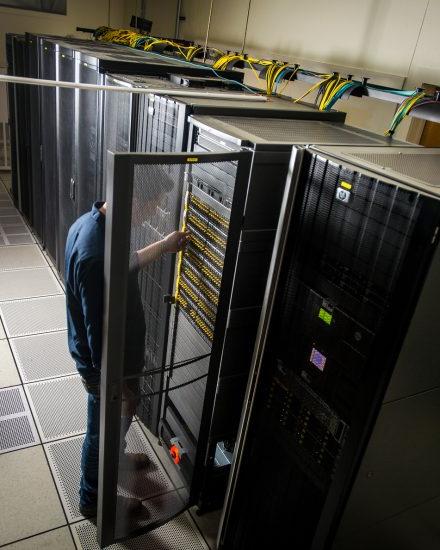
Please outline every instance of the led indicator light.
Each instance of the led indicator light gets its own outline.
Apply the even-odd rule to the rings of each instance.
[[[345,189],[347,190],[351,190],[353,185],[345,181],[340,181],[340,186]]]
[[[176,446],[178,445],[172,445],[170,449],[170,453],[173,460],[176,465],[180,463],[180,452],[178,447]]]
[[[322,354],[316,349],[312,347],[312,350],[310,358],[310,362],[316,367],[320,370],[323,371],[325,367],[326,361],[326,357]]]
[[[326,324],[330,325],[332,321],[333,315],[329,312],[323,308],[320,308],[319,313],[319,318],[325,322]]]

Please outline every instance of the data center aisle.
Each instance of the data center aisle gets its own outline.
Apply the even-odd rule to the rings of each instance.
[[[67,349],[64,292],[54,267],[13,205],[9,195],[10,175],[0,172],[0,474],[0,548],[23,550],[44,548],[49,550],[98,549],[95,526],[80,515],[78,497],[80,452],[86,421],[86,396]],[[192,510],[149,534],[108,548],[117,549],[185,550],[207,550],[214,548],[216,518],[199,518]],[[165,493],[175,480],[167,474],[164,452],[141,427],[140,423],[134,422],[128,435],[128,449],[149,453],[153,465],[141,479],[128,480],[126,495],[141,498],[152,482]],[[203,529],[204,537],[195,519]]]

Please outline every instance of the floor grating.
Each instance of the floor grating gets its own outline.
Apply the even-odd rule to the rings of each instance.
[[[84,433],[86,429],[87,415],[87,394],[81,382],[79,375],[74,375],[26,384],[25,389],[42,441],[47,442]]]
[[[31,269],[17,269],[6,271],[0,271],[0,301],[7,301],[59,294],[63,292],[57,280],[49,267],[40,267]]]
[[[11,339],[10,343],[16,362],[19,371],[24,383],[33,382],[77,373],[75,364],[69,353],[67,342],[67,331],[47,333]]]
[[[209,550],[209,549],[198,530],[189,514],[185,512],[173,520],[159,528],[145,535],[118,544],[114,544],[107,547],[107,550]],[[74,539],[78,547],[83,550],[100,550],[100,547],[96,541],[96,529],[95,525],[88,521],[84,521],[71,526]]]
[[[20,269],[44,267],[48,266],[45,259],[37,245],[25,245],[24,246],[4,247],[0,247],[0,271],[15,269]]]
[[[11,451],[27,447],[40,443],[23,390],[21,387],[14,387],[0,390],[0,454]]]
[[[45,297],[11,301],[0,303],[0,313],[6,333],[9,338],[62,330],[66,330],[66,317],[65,296],[63,295]]]
[[[84,435],[46,444],[45,446],[58,489],[60,493],[65,510],[70,522],[78,521],[82,517],[79,511],[79,497],[78,490],[80,479],[80,463],[81,451]],[[120,494],[142,499],[150,496],[170,493],[173,487],[167,476],[151,448],[149,443],[136,423],[133,423],[127,435],[127,452],[145,452],[150,458],[153,464],[144,471],[128,472],[120,479]]]

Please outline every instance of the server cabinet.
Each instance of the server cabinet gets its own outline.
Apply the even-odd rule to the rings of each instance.
[[[59,189],[59,206],[60,212],[57,259],[56,265],[62,276],[64,272],[64,249],[69,228],[76,219],[90,209],[93,201],[102,198],[102,150],[103,98],[101,92],[79,90],[57,89],[57,126]],[[182,67],[177,60],[124,48],[100,44],[96,47],[81,43],[56,41],[56,49],[60,52],[57,58],[57,66],[61,75],[68,81],[83,83],[103,83],[105,74],[109,72],[157,74],[164,75],[177,68],[186,74],[207,75],[213,74],[207,65],[193,64]],[[241,73],[229,71],[227,77],[240,81],[244,77]],[[67,115],[63,121],[63,112]]]
[[[440,418],[437,319],[439,313],[438,280],[440,265],[438,234],[440,220],[439,183],[440,154],[435,150],[412,148],[351,148],[327,147],[294,153],[277,238],[240,429],[240,434],[219,537],[219,548],[244,549],[258,542],[282,548],[286,540],[297,549],[397,548],[402,549],[437,548],[440,541],[436,524],[428,523],[439,507],[440,486],[438,422]]]
[[[76,129],[75,122],[76,112],[75,108],[76,98],[76,93],[75,89],[56,87],[56,133],[58,186],[57,184],[58,202],[58,243],[56,259],[56,264],[59,272],[64,274],[65,244],[70,227],[78,216],[77,203],[78,199],[77,170],[78,160],[76,146]],[[56,80],[75,82],[76,73],[75,50],[67,44],[57,42],[55,46],[56,70]]]
[[[262,117],[279,117],[316,120],[321,119],[337,121],[343,121],[346,114],[337,112],[323,113],[311,107],[276,98],[266,102],[240,101],[241,92],[236,93],[238,99],[179,98],[168,95],[172,89],[182,89],[181,83],[197,85],[197,91],[203,90],[231,94],[230,90],[219,87],[219,79],[212,80],[199,77],[182,77],[172,76],[171,81],[139,75],[118,75],[108,74],[105,83],[112,85],[161,89],[167,92],[167,96],[156,93],[143,95],[110,93],[106,94],[106,104],[104,130],[104,150],[120,151],[179,152],[187,149],[190,122],[188,116],[195,113],[226,114],[238,116],[253,115],[257,114]],[[147,320],[148,348],[155,351],[150,354],[150,369],[156,369],[166,362],[168,345],[167,336],[167,311],[162,306],[163,296],[171,294],[172,288],[170,272],[175,268],[172,264],[159,269],[145,269],[143,291],[149,298],[149,309],[151,317]],[[163,374],[156,374],[145,381],[153,395],[142,402],[142,409],[139,413],[140,418],[153,433],[158,434],[161,406],[161,395],[159,391],[163,384]],[[150,227],[145,239],[152,242],[164,236],[159,228],[154,229]]]
[[[344,123],[345,119],[345,113],[335,111],[325,112],[319,111],[311,106],[299,103],[295,104],[291,100],[279,98],[270,98],[264,102],[255,102],[230,99],[189,98],[165,97],[157,94],[141,98],[148,103],[144,107],[150,114],[144,133],[140,138],[144,140],[147,149],[160,151],[187,150],[188,145],[189,127],[188,117],[192,115],[201,115],[247,117],[314,120],[320,120]],[[210,89],[206,91],[214,91]]]
[[[221,357],[209,359],[220,363],[216,367],[219,373],[218,385],[212,407],[206,410],[196,395],[186,395],[186,406],[177,405],[172,398],[165,401],[162,429],[169,431],[174,438],[190,441],[203,425],[208,424],[209,448],[204,463],[199,465],[205,476],[199,492],[199,507],[205,509],[220,506],[225,490],[252,354],[281,204],[293,144],[300,147],[316,140],[331,143],[374,145],[381,143],[393,143],[373,134],[355,130],[344,125],[314,121],[228,117],[192,116],[191,142],[194,155],[207,151],[250,150],[252,154],[246,204],[241,231],[239,250],[233,277],[228,326],[214,326],[214,338],[221,340],[223,348]],[[194,168],[194,175],[202,189],[220,200],[234,176],[234,167],[229,165],[223,170]]]
[[[102,92],[81,90],[77,89],[75,93],[75,148],[77,159],[77,166],[76,183],[78,216],[90,210],[94,202],[103,198],[98,184],[99,174],[99,168],[102,163],[101,141],[103,109]],[[75,51],[76,82],[100,85],[104,83],[104,75],[99,72],[95,59],[83,51]]]
[[[42,87],[40,91],[41,95],[41,151],[42,181],[43,223],[43,243],[46,250],[52,258],[56,265],[58,258],[59,234],[58,229],[59,217],[57,137],[57,89],[52,87]],[[42,79],[56,80],[57,76],[56,65],[56,44],[52,41],[43,38],[40,42],[40,75]]]
[[[185,452],[176,440],[174,462],[170,459],[159,468],[160,472],[148,470],[139,473],[135,482],[131,478],[131,489],[119,459],[120,447],[119,427],[128,421],[124,400],[128,387],[142,400],[151,394],[139,383],[142,378],[150,376],[145,354],[154,353],[153,349],[145,349],[146,319],[149,307],[148,298],[142,291],[142,265],[136,252],[145,246],[143,227],[165,224],[164,232],[169,233],[177,227],[170,225],[175,216],[163,216],[181,208],[181,187],[187,188],[187,206],[195,200],[200,204],[213,206],[211,221],[214,225],[207,224],[205,229],[215,231],[221,216],[222,223],[219,230],[224,243],[224,272],[229,275],[234,266],[239,240],[239,232],[246,195],[246,185],[250,156],[246,151],[222,154],[206,154],[195,157],[184,154],[109,154],[110,162],[108,196],[109,207],[106,218],[106,247],[105,266],[107,283],[101,386],[101,416],[98,509],[98,530],[101,544],[109,544],[114,540],[157,527],[196,502],[200,471],[195,465],[206,455],[207,434],[201,428],[197,439]],[[221,354],[221,347],[201,336],[189,320],[193,314],[183,306],[184,290],[179,277],[173,307],[173,331],[176,341],[181,341],[181,328],[187,325],[186,357],[171,352],[166,372],[167,380],[164,388],[169,396],[179,394],[189,385],[206,401],[208,409],[217,381],[216,362],[206,363],[209,354]],[[227,191],[227,200],[220,215],[215,213],[222,206],[195,184],[194,167],[219,168],[232,163],[236,171],[233,183]],[[117,486],[124,494],[141,496],[143,503],[142,514],[125,516],[117,501]],[[218,299],[217,314],[220,323],[225,323],[228,309],[230,277],[217,281],[222,298]],[[192,379],[181,385],[178,371],[191,368]],[[195,254],[204,259],[192,246],[180,258],[181,266]]]

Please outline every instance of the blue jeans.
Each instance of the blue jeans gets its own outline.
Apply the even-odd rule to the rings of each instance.
[[[97,502],[98,484],[99,444],[99,435],[100,399],[99,394],[92,393],[88,393],[87,429],[85,438],[82,449],[81,466],[80,499],[80,505],[83,507],[95,507]],[[121,417],[121,450],[123,451],[126,445],[125,438],[133,417]],[[115,456],[115,461],[119,458]]]

